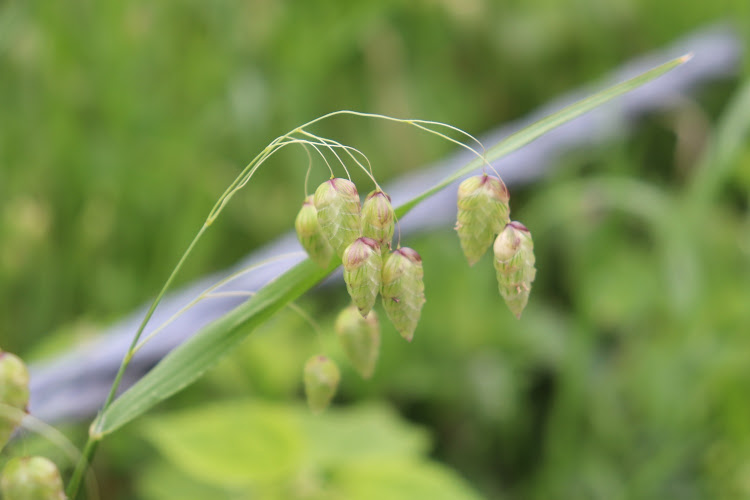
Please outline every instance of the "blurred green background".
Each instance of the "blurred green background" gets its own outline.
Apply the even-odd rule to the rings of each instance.
[[[531,186],[512,190],[512,211],[534,234],[538,273],[525,318],[516,322],[499,298],[489,257],[469,269],[451,228],[404,241],[423,255],[427,301],[414,343],[409,346],[385,323],[381,360],[374,380],[363,382],[343,359],[330,332],[335,313],[348,302],[344,288],[315,292],[298,303],[319,322],[325,347],[342,362],[343,385],[332,413],[315,421],[301,407],[301,366],[320,346],[310,326],[292,311],[280,314],[202,381],[102,444],[96,463],[103,498],[363,498],[653,499],[750,498],[750,146],[740,140],[722,162],[701,156],[708,146],[739,132],[733,125],[717,129],[749,72],[704,89],[679,112],[650,116],[632,136],[557,159],[555,172]],[[356,2],[233,1],[4,1],[0,3],[0,346],[32,361],[92,336],[154,295],[216,200],[242,167],[274,137],[321,114],[344,108],[448,122],[475,134],[522,116],[553,97],[594,80],[624,62],[716,20],[738,20],[741,33],[748,25],[748,2],[613,1],[360,0]],[[280,153],[229,206],[191,257],[179,283],[225,268],[255,248],[290,229],[302,198],[307,157],[299,150]],[[340,117],[317,127],[318,131],[367,153],[381,182],[452,153],[454,146],[397,125]],[[64,429],[81,445],[86,425]],[[42,445],[22,442],[5,455]],[[328,174],[317,164],[312,185]]]

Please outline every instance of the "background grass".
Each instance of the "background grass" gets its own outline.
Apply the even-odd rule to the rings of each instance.
[[[26,357],[80,341],[136,307],[156,292],[220,193],[247,161],[275,136],[320,114],[343,108],[445,121],[475,133],[521,116],[552,97],[592,80],[624,61],[717,19],[748,20],[745,2],[550,1],[500,2],[481,1],[159,2],[4,2],[0,9],[0,346]],[[750,226],[747,215],[750,186],[750,150],[745,145],[712,191],[694,202],[703,147],[744,75],[703,90],[681,113],[650,117],[632,137],[560,159],[554,175],[512,195],[513,211],[534,233],[539,272],[526,318],[515,322],[500,301],[488,257],[471,269],[463,265],[455,233],[447,229],[406,242],[423,253],[428,300],[414,345],[408,346],[386,325],[381,363],[374,381],[364,383],[345,370],[340,404],[379,399],[395,405],[402,416],[431,430],[434,457],[458,471],[489,498],[750,498],[750,405],[746,399],[750,345]],[[230,265],[253,248],[290,229],[301,200],[306,157],[298,151],[281,153],[228,208],[188,263],[181,282]],[[317,347],[309,327],[292,313],[283,313],[200,384],[166,405],[174,409],[208,400],[250,396],[286,402],[298,399],[300,362]],[[389,124],[347,119],[321,125],[320,132],[364,150],[382,181],[450,153],[452,145]],[[145,495],[133,480],[163,461],[154,450],[133,439],[139,432],[132,428],[104,446],[98,463],[107,498]],[[327,329],[346,298],[343,289],[309,296],[302,304]],[[653,197],[661,201],[644,215],[627,208],[628,199],[643,208]],[[313,184],[328,174],[318,167]]]

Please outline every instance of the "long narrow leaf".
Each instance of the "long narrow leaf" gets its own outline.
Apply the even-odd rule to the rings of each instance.
[[[543,135],[553,129],[568,122],[581,115],[621,95],[637,88],[665,73],[688,61],[692,56],[688,54],[665,63],[626,81],[608,88],[570,105],[511,135],[487,150],[485,157],[489,163],[507,155]],[[424,192],[405,203],[396,209],[396,215],[400,218],[420,202],[446,187],[463,176],[481,167],[484,162],[479,158],[475,158],[469,163]]]
[[[98,435],[110,433],[139,416],[155,405],[194,382],[228,353],[256,327],[311,288],[335,268],[338,263],[333,264],[325,271],[307,259],[263,288],[246,302],[218,320],[212,323],[168,354],[159,364],[116,400],[97,420],[92,432]],[[648,82],[687,61],[690,57],[684,56],[666,63],[627,81],[609,88],[571,105],[510,136],[488,150],[486,155],[487,161],[494,161],[512,152],[549,131],[615,98]],[[446,187],[462,176],[482,166],[482,161],[478,157],[437,184],[396,209],[400,218],[420,202]]]

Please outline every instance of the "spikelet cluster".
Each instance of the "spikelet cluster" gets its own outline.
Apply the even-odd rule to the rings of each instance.
[[[361,209],[359,196],[355,185],[347,179],[334,178],[321,184],[317,189],[314,196],[314,204],[317,211],[317,217],[321,230],[331,246],[338,256],[343,256],[344,249],[361,236]]]
[[[411,248],[403,247],[390,254],[383,268],[383,276],[381,293],[383,298],[383,305],[388,316],[394,326],[404,339],[411,341],[421,314],[421,309],[425,302],[422,261],[420,255]]]
[[[362,211],[362,226],[363,236],[370,238],[376,241],[380,247],[383,255],[390,251],[395,225],[395,216],[390,198],[387,194],[380,190],[375,190],[368,194],[363,204]]]
[[[522,223],[513,221],[509,223],[497,237],[493,246],[494,254],[494,261],[500,293],[513,314],[520,318],[522,312],[527,304],[532,283],[536,277],[535,260],[533,249],[533,242],[529,231]]]
[[[366,316],[371,310],[375,303],[382,279],[382,261],[379,244],[375,240],[365,237],[360,237],[347,247],[342,258],[344,270],[343,274],[347,289],[354,303],[358,308],[361,315]]]
[[[333,254],[333,250],[318,221],[318,213],[313,200],[313,196],[311,195],[306,198],[300,211],[295,221],[295,227],[298,238],[301,244],[311,259],[321,267],[327,267],[331,260]]]
[[[457,220],[456,227],[463,252],[470,265],[474,265],[484,254],[493,245],[495,267],[500,293],[511,312],[519,319],[527,303],[536,271],[532,240],[529,232],[523,224],[510,221],[509,193],[503,181],[497,177],[484,174],[468,178],[459,185],[457,207]]]
[[[342,259],[344,280],[353,304],[340,313],[336,321],[335,330],[345,354],[357,372],[364,378],[372,377],[379,354],[380,340],[380,326],[373,308],[381,293],[386,314],[397,330],[406,340],[412,340],[425,300],[421,258],[415,250],[405,247],[391,251],[395,225],[395,216],[390,197],[380,189],[370,192],[361,206],[356,186],[347,179],[333,178],[320,185],[313,196],[307,196],[295,221],[295,227],[300,242],[312,260],[322,267],[328,266],[334,253]],[[309,406],[315,414],[326,408],[334,396],[340,377],[336,364],[327,356],[317,355],[309,359],[304,368],[304,385]]]
[[[314,414],[318,414],[322,412],[328,407],[336,392],[340,379],[340,372],[336,363],[329,358],[323,355],[315,355],[306,362],[303,376],[305,391],[309,408]]]
[[[463,251],[470,265],[474,265],[484,254],[491,245],[495,237],[509,221],[509,194],[507,188],[501,179],[485,174],[468,178],[459,185],[457,202],[458,208],[456,228]]]
[[[0,351],[0,403],[22,411],[26,409],[29,398],[29,376],[27,368],[21,359],[11,353]],[[6,444],[14,430],[21,422],[15,413],[0,412],[0,449]]]
[[[377,315],[373,309],[364,318],[354,304],[340,312],[335,321],[334,328],[340,343],[348,359],[357,372],[364,378],[368,379],[372,377],[379,356],[380,338],[380,327]]]
[[[9,460],[3,470],[2,478],[0,482],[0,490],[3,498],[21,500],[66,500],[63,488],[63,483],[56,465],[48,459],[39,456],[19,457]]]

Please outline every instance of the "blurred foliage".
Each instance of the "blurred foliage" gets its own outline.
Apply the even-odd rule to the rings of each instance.
[[[130,426],[103,444],[96,463],[105,498],[209,498],[226,488],[201,475],[174,454],[177,432],[203,431],[206,443],[226,442],[226,451],[203,464],[215,468],[231,457],[232,445],[254,437],[228,430],[244,420],[221,401],[247,400],[274,413],[271,424],[309,419],[298,407],[302,362],[322,345],[345,367],[338,405],[319,425],[386,424],[389,435],[432,435],[433,449],[422,436],[407,453],[411,481],[395,463],[373,465],[345,455],[371,436],[349,435],[350,449],[328,436],[327,467],[294,468],[297,486],[329,481],[352,498],[397,498],[383,487],[466,489],[458,474],[488,498],[663,499],[750,498],[750,263],[750,150],[745,139],[723,151],[724,138],[740,132],[741,118],[717,129],[718,118],[738,106],[728,97],[741,87],[741,77],[704,90],[682,110],[652,117],[631,137],[567,156],[549,177],[526,189],[512,189],[512,211],[534,234],[539,273],[527,312],[516,322],[498,296],[490,259],[465,267],[455,234],[448,229],[405,241],[424,258],[427,304],[413,344],[407,345],[385,324],[381,357],[374,379],[365,383],[346,365],[331,330],[336,311],[347,303],[344,290],[319,290],[300,304],[320,323],[319,341],[313,327],[291,310],[280,314],[198,384],[161,407],[164,413]],[[25,2],[6,0],[0,10],[0,346],[26,356],[56,331],[55,349],[91,335],[154,295],[216,199],[242,166],[274,137],[315,116],[343,108],[446,121],[476,134],[524,114],[548,99],[591,80],[624,61],[716,19],[749,20],[744,1],[691,2],[630,0],[576,2],[457,0],[314,2],[231,1]],[[228,208],[196,250],[180,282],[221,268],[291,227],[302,198],[306,156],[294,150],[276,158]],[[450,153],[452,146],[393,125],[346,118],[321,125],[318,131],[364,150],[382,181]],[[290,445],[304,452],[324,434],[299,428]],[[370,421],[358,413],[361,402],[386,414]],[[260,429],[264,416],[247,413],[246,426]],[[201,430],[201,423],[212,410],[218,423]],[[328,176],[318,165],[311,185]],[[390,442],[386,453],[397,453],[401,444]]]
[[[155,445],[174,466],[185,473],[183,483],[200,482],[217,488],[210,498],[313,498],[317,499],[338,498],[384,498],[403,499],[424,498],[470,500],[479,498],[446,468],[424,462],[421,457],[427,449],[428,441],[423,431],[401,422],[391,410],[373,405],[332,410],[321,416],[313,416],[305,406],[273,405],[249,401],[232,401],[148,419],[143,426],[146,439]],[[165,488],[160,479],[162,466],[148,468],[139,481],[142,498],[201,498],[186,488]]]

